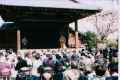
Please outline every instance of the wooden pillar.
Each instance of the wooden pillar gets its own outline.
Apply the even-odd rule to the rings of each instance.
[[[76,19],[75,24],[75,48],[79,47],[77,46],[78,34],[78,23]]]
[[[21,48],[21,35],[20,30],[17,30],[17,50],[20,50]]]
[[[78,23],[76,19],[75,24],[75,32],[78,32]]]

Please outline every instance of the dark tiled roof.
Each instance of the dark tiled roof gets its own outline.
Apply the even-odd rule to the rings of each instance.
[[[86,4],[79,2],[76,0],[0,0],[0,5],[15,6],[20,6],[35,7],[41,7],[46,8],[44,7],[54,8],[58,8],[73,9],[79,9],[94,10],[98,10],[99,8],[95,6]]]

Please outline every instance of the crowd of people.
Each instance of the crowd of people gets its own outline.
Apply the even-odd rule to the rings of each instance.
[[[112,56],[109,55],[109,57],[104,54],[108,54],[108,52],[104,50],[99,51],[82,49],[41,49],[39,50],[26,50],[15,52],[12,50],[0,50],[0,80],[2,79],[5,80],[118,80],[118,63],[117,56],[114,54],[117,54],[117,51],[113,51],[111,52]],[[110,55],[110,52],[109,53]]]

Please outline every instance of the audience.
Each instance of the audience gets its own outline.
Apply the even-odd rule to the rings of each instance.
[[[3,79],[5,78],[8,80],[24,80],[28,79],[33,80],[118,80],[118,62],[116,54],[117,53],[113,51],[113,55],[116,55],[110,58],[112,59],[105,58],[103,54],[105,50],[99,52],[99,54],[96,54],[94,50],[94,52],[88,50],[82,49],[78,50],[72,49],[42,49],[40,50],[30,50],[22,51],[22,50],[17,53],[11,50],[0,50],[0,79],[3,78]],[[112,56],[112,52],[110,52],[111,54]]]

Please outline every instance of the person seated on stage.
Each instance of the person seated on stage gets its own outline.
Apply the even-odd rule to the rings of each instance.
[[[73,33],[69,33],[69,35],[68,44],[70,48],[74,48],[75,46],[75,34]]]

